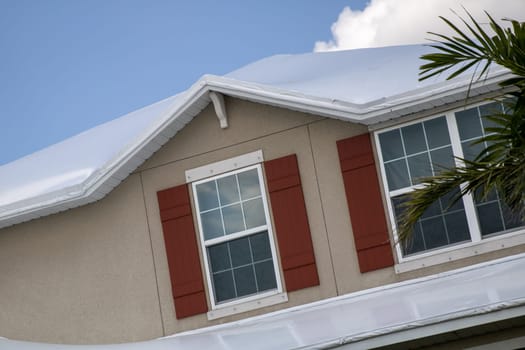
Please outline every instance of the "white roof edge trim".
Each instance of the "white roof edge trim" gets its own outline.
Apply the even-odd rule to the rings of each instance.
[[[255,83],[246,82],[219,76],[207,75],[203,76],[211,90],[217,91],[227,95],[243,98],[254,99],[264,103],[275,104],[293,109],[298,109],[344,120],[368,125],[375,123],[378,116],[402,109],[441,99],[446,96],[468,92],[470,87],[470,93],[475,94],[477,90],[496,85],[503,80],[514,76],[507,69],[498,69],[489,73],[486,78],[472,82],[468,76],[454,81],[447,81],[439,83],[437,88],[430,89],[425,87],[390,97],[380,99],[364,104],[357,104],[304,94],[290,90],[283,89]],[[501,89],[498,85],[496,89]]]
[[[80,184],[13,203],[0,212],[0,228],[23,222],[44,215],[48,215],[100,200],[142,163],[141,161],[120,178],[116,176],[126,165],[133,161],[135,156],[173,123],[199,102],[209,102],[208,92],[214,91],[235,97],[249,99],[268,104],[276,105],[292,109],[367,125],[375,123],[379,117],[395,110],[422,104],[432,100],[438,100],[444,96],[468,90],[470,79],[464,79],[451,83],[445,83],[439,89],[431,91],[425,88],[414,90],[404,94],[361,105],[312,96],[259,84],[246,82],[214,75],[204,75],[183,94],[181,102],[176,104],[165,112],[158,122],[132,141],[114,157]],[[495,84],[512,75],[506,70],[499,69],[490,73],[487,78],[473,83],[470,89],[471,93],[480,88]],[[175,130],[175,134],[195,116],[191,115],[191,119]],[[112,183],[102,191],[96,192],[109,182]],[[156,152],[163,144],[154,147]]]

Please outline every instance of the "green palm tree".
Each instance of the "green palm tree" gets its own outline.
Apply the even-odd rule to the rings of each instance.
[[[451,72],[447,79],[451,79],[465,72],[471,67],[476,68],[471,81],[483,79],[493,63],[506,67],[514,76],[501,82],[501,86],[509,89],[511,98],[505,100],[507,113],[503,114],[495,114],[487,117],[495,126],[485,128],[486,135],[476,143],[487,142],[491,145],[485,149],[473,160],[459,159],[462,165],[447,169],[435,176],[422,179],[423,187],[413,191],[404,206],[404,211],[399,221],[398,232],[399,241],[406,243],[410,240],[414,225],[427,209],[440,198],[447,195],[451,197],[450,206],[467,193],[472,193],[479,199],[483,199],[496,189],[501,198],[519,220],[525,221],[525,40],[525,23],[507,19],[510,25],[507,29],[502,27],[486,12],[490,26],[490,34],[477,23],[467,11],[468,19],[460,18],[465,27],[463,31],[444,17],[439,17],[454,30],[455,35],[450,36],[434,33],[429,33],[437,38],[431,46],[436,49],[436,53],[427,54],[420,57],[428,62],[420,67],[420,81],[442,73]]]

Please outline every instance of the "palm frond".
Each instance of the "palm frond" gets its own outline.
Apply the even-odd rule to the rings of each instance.
[[[440,17],[453,31],[453,35],[430,33],[434,38],[430,46],[437,51],[420,56],[426,62],[420,67],[419,80],[424,80],[448,72],[447,79],[452,79],[475,68],[471,82],[484,78],[494,63],[507,68],[514,76],[501,82],[499,86],[514,89],[508,94],[513,97],[503,101],[505,113],[493,113],[483,117],[492,124],[485,128],[485,135],[475,142],[489,144],[473,160],[459,159],[460,166],[443,170],[437,175],[422,179],[421,185],[408,195],[408,200],[404,202],[402,214],[398,220],[398,239],[403,242],[409,241],[415,224],[430,206],[437,201],[446,197],[450,207],[468,193],[485,199],[496,190],[501,199],[520,220],[525,220],[525,23],[510,19],[504,19],[511,24],[506,29],[487,13],[490,32],[479,24],[467,10],[466,18],[458,17],[465,30],[461,29],[451,21],[444,17]]]

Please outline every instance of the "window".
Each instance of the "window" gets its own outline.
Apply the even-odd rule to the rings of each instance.
[[[295,153],[265,161],[260,150],[185,171],[186,182],[157,192],[157,196],[176,315],[178,319],[206,313],[209,320],[286,302],[288,298],[282,284],[276,256],[272,225],[268,212],[267,191],[272,203],[273,216],[276,234],[279,241],[279,255],[282,268],[282,275],[287,291],[294,291],[319,285],[319,281],[297,159]],[[208,292],[207,294],[201,268],[203,263]],[[264,165],[265,177],[261,174]],[[194,226],[195,218],[198,226]]]
[[[262,174],[261,164],[257,164],[193,182],[192,186],[202,247],[205,252],[205,263],[208,281],[212,296],[212,308],[261,297],[281,292],[280,280],[275,257],[275,252]]]
[[[437,175],[442,169],[452,167],[455,161],[454,157],[473,159],[486,145],[471,143],[484,135],[484,129],[490,122],[485,116],[489,113],[504,111],[501,103],[496,102],[460,110],[406,125],[377,132],[376,137],[379,147],[382,173],[386,191],[390,198],[389,208],[394,224],[400,216],[403,202],[406,201],[407,195],[417,187],[421,177]],[[462,243],[472,244],[519,227],[524,223],[512,217],[507,208],[499,199],[496,191],[488,198],[482,201],[468,195],[449,208],[449,196],[442,198],[428,209],[415,225],[412,240],[398,249],[401,259]]]

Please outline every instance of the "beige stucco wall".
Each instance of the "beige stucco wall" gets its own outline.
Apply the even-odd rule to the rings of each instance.
[[[104,199],[96,203],[5,229],[0,231],[0,335],[9,338],[44,342],[79,343],[132,341],[161,336],[162,330],[152,257],[139,175],[132,175]]]
[[[208,106],[189,124],[104,199],[96,203],[0,230],[0,335],[15,339],[67,343],[92,343],[125,342],[158,337],[182,331],[225,322],[368,288],[465,265],[524,250],[520,247],[398,275],[392,267],[363,274],[359,272],[335,141],[367,132],[364,126],[231,98],[226,98],[230,128],[221,129],[212,106]],[[289,302],[211,321],[202,314],[177,321],[175,315],[156,194],[160,190],[185,183],[184,171],[246,153],[261,149],[266,161],[294,153],[298,159],[307,211],[320,279],[320,286],[288,293]]]
[[[159,152],[141,167],[149,218],[159,218],[156,191],[185,183],[184,171],[193,168],[258,150],[262,150],[265,160],[273,159],[295,153],[298,159],[306,205],[320,280],[320,286],[289,293],[287,303],[223,318],[209,322],[205,314],[176,321],[169,282],[167,265],[160,220],[150,220],[151,231],[159,281],[159,291],[166,334],[171,334],[177,331],[191,329],[209,324],[216,324],[337,295],[327,233],[317,184],[316,167],[312,154],[309,132],[309,125],[323,120],[314,116],[237,100],[227,99],[227,103],[230,127],[224,131],[220,129],[212,108],[205,109],[188,127],[184,129]],[[206,146],[204,140],[209,141],[214,147]],[[199,137],[194,137],[198,130]]]

